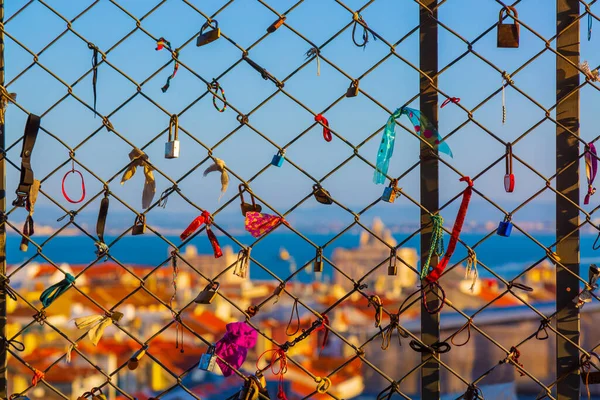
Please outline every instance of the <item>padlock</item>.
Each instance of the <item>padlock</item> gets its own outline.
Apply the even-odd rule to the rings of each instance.
[[[245,382],[243,387],[238,396],[238,400],[258,400],[259,394],[259,389],[256,384],[256,383],[252,378],[248,378]]]
[[[180,153],[180,143],[178,139],[178,118],[176,114],[172,114],[169,126],[168,141],[165,145],[165,158],[169,159],[178,158]],[[174,130],[174,135],[172,134]]]
[[[350,85],[346,93],[346,97],[354,97],[358,95],[359,91],[359,80],[353,80]]]
[[[132,228],[132,235],[141,235],[145,233],[146,227],[146,218],[145,214],[139,214],[136,218],[134,222],[134,226]]]
[[[194,302],[200,304],[209,304],[212,302],[216,295],[220,285],[217,281],[209,283],[205,288],[201,291],[195,299]]]
[[[497,34],[497,47],[502,48],[519,48],[519,42],[520,26],[517,20],[518,18],[518,13],[516,9],[512,6],[508,6],[501,9],[499,14],[499,18]],[[515,20],[513,24],[503,24],[503,14],[505,11],[508,17],[512,13]]]
[[[389,276],[393,276],[397,275],[397,261],[396,250],[392,248],[390,255],[388,270],[388,274]]]
[[[318,202],[322,204],[329,205],[333,203],[333,200],[332,200],[329,192],[318,184],[314,184],[316,185],[313,185],[313,193],[315,198]]]
[[[216,355],[214,354],[215,350],[215,346],[209,346],[207,352],[202,355],[200,360],[199,363],[198,369],[199,369],[211,372],[213,371],[216,363]]]
[[[281,167],[283,163],[285,160],[285,151],[286,150],[282,149],[275,155],[273,157],[271,164],[277,167]]]
[[[594,372],[582,372],[581,375],[582,382],[586,384],[599,384],[600,382],[600,374],[599,370]]]
[[[128,369],[130,370],[134,370],[138,367],[139,363],[139,360],[145,355],[149,345],[145,345],[133,355],[128,362]]]
[[[390,183],[389,187],[384,188],[384,191],[382,195],[381,200],[382,200],[389,203],[393,203],[395,200],[399,191],[397,187],[397,180],[393,179]]]
[[[497,235],[505,237],[509,237],[511,233],[512,229],[512,224],[509,218],[505,218],[505,220],[500,222],[498,227],[497,230]]]
[[[92,400],[107,400],[107,397],[103,394],[101,389],[97,388],[94,388],[91,390]]]
[[[275,31],[284,24],[286,18],[287,17],[283,16],[276,21],[267,28],[267,32],[269,33],[273,33]]]
[[[249,188],[247,188],[245,184],[240,184],[239,187],[239,191],[241,202],[241,207],[242,215],[245,216],[247,212],[261,212],[262,208],[261,206],[255,203],[255,199],[252,193]],[[244,201],[243,193],[246,189],[247,190],[251,198],[252,202],[252,204],[246,203]]]
[[[249,377],[255,382],[257,388],[258,388],[259,393],[263,396],[260,396],[260,399],[270,399],[270,396],[268,391],[267,388],[266,380],[263,374],[259,372],[257,372],[257,374]]]
[[[512,146],[510,142],[507,145],[505,160],[506,166],[506,173],[504,179],[504,183],[505,191],[509,193],[513,192],[515,187],[515,178],[513,172],[513,167]]]
[[[319,248],[318,247],[315,260],[313,264],[313,272],[322,272],[323,270],[322,250],[323,249]]]
[[[210,43],[220,38],[220,30],[218,27],[218,20],[212,20],[214,27],[208,22],[204,23],[201,29],[200,34],[197,39],[196,46],[199,47]],[[209,28],[212,29],[206,32],[204,31]]]

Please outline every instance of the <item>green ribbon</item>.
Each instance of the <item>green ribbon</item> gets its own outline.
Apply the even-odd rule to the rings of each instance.
[[[430,267],[429,267],[431,259],[434,254],[441,257],[444,253],[443,230],[443,217],[438,214],[431,217],[433,225],[431,241],[430,247],[426,261],[422,267],[421,272],[421,279],[425,279],[425,278],[429,272]]]
[[[75,281],[75,277],[71,274],[67,273],[64,279],[57,283],[51,286],[42,292],[40,299],[44,308],[48,307],[55,300],[67,290]]]

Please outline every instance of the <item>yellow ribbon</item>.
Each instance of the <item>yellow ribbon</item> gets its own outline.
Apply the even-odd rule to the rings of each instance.
[[[87,330],[87,335],[91,342],[96,346],[101,338],[106,328],[114,322],[118,322],[123,316],[123,314],[119,312],[114,312],[110,315],[95,315],[77,318],[74,320],[75,324],[78,329]]]
[[[148,161],[148,157],[142,150],[135,148],[128,154],[131,162],[128,168],[124,173],[121,180],[122,185],[135,175],[137,167],[140,166],[144,166],[145,182],[142,197],[142,208],[145,209],[149,207],[152,201],[156,191],[156,185],[152,167]]]

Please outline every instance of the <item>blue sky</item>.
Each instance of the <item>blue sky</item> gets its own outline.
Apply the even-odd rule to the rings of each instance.
[[[463,106],[470,110],[502,85],[501,75],[471,53],[439,76],[439,89],[460,99]],[[362,79],[359,87],[392,112],[418,93],[419,73],[396,57],[391,57]],[[346,92],[350,80],[322,60],[320,76],[316,76],[316,61],[285,82],[285,91],[317,114]],[[281,92],[250,116],[250,124],[282,147],[314,123],[312,115]],[[507,88],[507,124],[501,125],[501,93],[474,112],[474,118],[504,140],[514,140],[544,117],[544,112],[513,89]],[[362,94],[354,98],[345,98],[325,114],[334,130],[356,146],[384,125],[389,114]],[[352,14],[334,1],[306,0],[289,14],[286,23],[319,46],[352,20]],[[455,159],[444,158],[462,173],[473,176],[504,153],[504,146],[471,122],[447,139]],[[353,150],[336,136],[330,144],[324,141],[318,125],[287,149],[287,156],[318,180],[353,154]],[[282,81],[304,61],[309,44],[284,26],[250,50],[249,56]],[[136,27],[134,20],[109,1],[102,0],[72,24],[73,30],[106,51]],[[245,126],[213,151],[246,180],[269,164],[276,148]],[[257,1],[236,0],[216,17],[222,32],[245,49],[261,36],[277,16]],[[107,55],[108,60],[140,84],[171,58],[167,51],[155,51],[156,43],[139,29]],[[312,191],[313,182],[286,162],[282,168],[270,167],[251,184],[254,192],[283,212]],[[358,211],[379,197],[384,186],[372,184],[373,169],[355,158],[323,183],[338,201]],[[111,118],[115,129],[140,148],[169,126],[169,115],[139,95]],[[194,36],[206,20],[183,1],[168,0],[140,24],[155,37],[164,37],[177,47]],[[470,42],[497,21],[500,3],[490,0],[448,0],[439,9],[439,20]],[[66,24],[37,0],[5,26],[8,33],[36,54],[66,29]],[[361,13],[370,27],[392,44],[418,25],[418,4],[412,1],[376,0]],[[204,92],[206,85],[182,66],[165,94],[160,89],[173,68],[171,64],[142,86],[142,92],[170,113],[178,113]],[[86,43],[70,31],[39,56],[39,62],[70,85],[91,67],[91,54]],[[180,126],[210,148],[239,125],[234,111],[216,112],[209,95],[180,116]],[[73,147],[101,125],[101,119],[70,97],[44,116],[41,125]],[[353,46],[350,27],[321,50],[323,56],[354,78],[361,75],[390,52],[383,41],[370,41],[365,50]],[[243,62],[219,80],[230,103],[246,114],[275,91],[276,87]],[[76,157],[105,180],[128,164],[129,145],[103,129],[77,151]],[[30,112],[41,114],[68,92],[66,87],[36,65],[8,87],[18,94],[18,102]],[[516,191],[509,195],[503,190],[504,161],[476,181],[476,187],[501,205],[510,208],[534,194],[545,182],[515,161]],[[180,60],[208,81],[242,57],[239,49],[222,38],[199,49],[194,41],[180,51]],[[544,48],[545,43],[522,26],[520,49],[497,49],[495,28],[473,46],[474,51],[510,73]],[[547,108],[555,103],[555,55],[547,51],[513,77],[516,85]],[[512,151],[546,176],[554,174],[555,125],[547,120],[516,145]],[[207,150],[182,132],[180,159],[163,159],[166,133],[145,150],[154,164],[175,180],[207,156]],[[137,91],[135,85],[104,63],[98,70],[98,112],[108,114]],[[179,185],[185,194],[202,207],[212,211],[219,207],[219,176],[211,175],[202,178],[205,163]],[[527,0],[518,4],[519,18],[547,39],[555,34],[555,3],[547,0]],[[39,136],[32,162],[36,177],[42,178],[68,158],[68,149],[44,133]],[[398,126],[396,145],[388,174],[398,176],[418,160],[419,140]],[[586,141],[596,137],[597,116],[592,107],[598,95],[588,84],[581,92],[581,135]],[[9,82],[33,61],[31,55],[8,37],[6,41],[6,77]],[[442,27],[439,31],[440,69],[466,51],[468,46]],[[110,190],[140,211],[143,179],[140,173],[122,187],[116,178]],[[439,111],[439,132],[445,136],[468,118],[465,112],[452,104]],[[455,196],[464,186],[452,170],[440,166],[440,195],[442,203]],[[600,40],[600,32],[587,41],[587,17],[581,23],[581,53],[593,68],[600,63],[600,56],[593,46]],[[6,115],[8,144],[22,135],[26,114],[11,105]],[[419,63],[418,30],[398,46],[396,52],[415,65]],[[93,2],[46,1],[69,20]],[[67,208],[72,208],[61,196],[60,183],[67,166],[44,182],[43,189]],[[118,3],[138,18],[155,6],[153,1],[123,0]],[[419,200],[418,168],[399,183],[414,199]],[[91,74],[73,87],[74,94],[92,105]],[[361,155],[375,163],[381,132],[358,149]],[[207,2],[189,1],[209,16],[226,2],[213,0]],[[7,19],[27,2],[12,0],[5,5]],[[175,196],[169,200],[168,210],[193,209]],[[98,193],[102,185],[86,173],[87,193]],[[18,181],[18,171],[10,168],[8,177],[9,199]],[[291,7],[295,1],[279,0],[270,5],[280,13]],[[234,178],[221,204],[236,194],[238,181]],[[157,173],[157,197],[170,183]],[[20,144],[9,151],[9,158],[18,165]],[[361,7],[364,2],[348,0],[344,3],[353,10]],[[496,211],[474,195],[474,205]],[[549,191],[537,201],[554,202],[554,195]],[[582,191],[585,187],[585,174],[581,160]],[[68,188],[77,192],[77,182],[74,178]],[[238,211],[237,200],[226,211]],[[310,198],[305,207],[319,206]],[[418,109],[418,99],[409,105]],[[399,121],[410,128],[408,119]],[[521,213],[526,220],[527,206]],[[409,204],[405,198],[396,203]],[[45,198],[39,204],[51,204]]]

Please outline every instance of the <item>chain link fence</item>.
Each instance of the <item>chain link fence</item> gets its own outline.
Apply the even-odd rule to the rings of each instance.
[[[580,200],[595,190],[579,180],[596,173],[594,99],[599,89],[592,28],[598,17],[593,0],[521,0],[509,5],[497,0],[350,1],[171,1],[148,2],[101,0],[72,3],[43,0],[0,2],[3,38],[1,52],[3,184],[1,239],[3,288],[0,325],[4,344],[1,398],[162,398],[291,398],[493,398],[498,391],[527,393],[538,398],[572,398],[595,392],[600,340],[594,329],[597,269],[587,269],[598,207]],[[223,337],[235,337],[232,322],[244,322],[258,333],[243,363],[220,352],[216,369],[233,372],[227,379],[203,370],[211,348]],[[398,143],[385,171],[376,158],[389,116]],[[37,139],[21,132],[33,123],[30,113],[42,117]],[[426,274],[452,255],[439,281]],[[447,249],[435,248],[440,235],[452,238]],[[384,186],[372,184],[376,169],[383,171]],[[33,179],[22,176],[29,169],[40,182],[39,195]],[[13,190],[19,187],[21,201],[11,205]],[[348,246],[360,234],[360,247]],[[496,268],[514,261],[517,268]],[[395,231],[385,230],[377,216]]]

